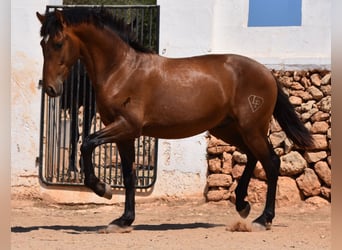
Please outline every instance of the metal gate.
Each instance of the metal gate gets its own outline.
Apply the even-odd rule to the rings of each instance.
[[[96,105],[95,96],[84,66],[79,60],[73,67],[67,80],[63,83],[64,91],[60,98],[50,98],[42,90],[41,101],[41,118],[39,164],[39,176],[43,183],[50,185],[83,185],[84,175],[79,162],[81,144],[86,136],[100,129],[104,126],[101,122],[99,116],[96,112]],[[141,44],[158,52],[159,36],[159,6],[105,6],[117,17],[124,18],[134,32]],[[157,166],[157,138],[142,136],[135,141],[136,158],[135,163],[137,180],[136,188],[149,188],[155,183]],[[121,167],[121,161],[115,143],[108,143],[95,148],[92,157],[96,175],[101,180],[116,188],[124,188]],[[48,11],[58,8],[73,8],[70,6],[47,6]],[[91,6],[82,6],[86,8]]]

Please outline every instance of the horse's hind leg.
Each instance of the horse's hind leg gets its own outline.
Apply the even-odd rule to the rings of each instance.
[[[266,227],[266,229],[270,229],[272,222],[273,217],[274,219],[275,213],[275,208],[276,190],[279,172],[280,165],[280,161],[279,157],[277,156],[270,145],[270,156],[264,161],[262,161],[266,173],[268,186],[267,193],[265,209],[264,208],[263,214],[253,221],[256,223]]]
[[[241,217],[245,218],[249,215],[250,209],[250,204],[245,199],[247,195],[248,186],[251,178],[257,161],[255,157],[250,153],[247,153],[247,163],[244,170],[242,175],[235,190],[236,198],[236,209],[239,213]]]
[[[256,129],[246,129],[244,133],[240,133],[241,129],[237,129],[234,123],[210,130],[211,134],[221,139],[238,147],[247,154],[247,164],[235,190],[236,198],[236,202],[235,206],[241,217],[245,218],[249,215],[250,209],[250,205],[245,199],[247,195],[248,186],[254,170],[257,160],[261,162],[266,173],[268,184],[266,203],[265,208],[261,216],[254,220],[253,223],[260,225],[266,229],[270,228],[273,219],[275,215],[275,203],[276,189],[279,171],[280,163],[279,157],[275,153],[272,147],[269,143],[266,134],[261,133]]]
[[[228,143],[232,144],[238,147],[242,151],[247,154],[247,163],[242,175],[235,190],[236,198],[235,206],[241,217],[245,218],[249,215],[250,209],[250,205],[245,199],[247,195],[248,186],[254,170],[257,161],[253,154],[249,150],[245,144],[243,140],[242,136],[240,136],[239,132],[234,123],[230,123],[229,125],[223,126],[210,130],[211,134],[223,140]]]
[[[244,137],[246,144],[255,157],[261,162],[266,173],[268,187],[267,188],[266,204],[263,212],[258,218],[253,221],[254,224],[260,225],[266,229],[270,229],[273,219],[275,215],[275,203],[277,182],[279,173],[280,161],[279,157],[275,153],[266,136],[260,135],[257,132],[253,133],[246,133]]]

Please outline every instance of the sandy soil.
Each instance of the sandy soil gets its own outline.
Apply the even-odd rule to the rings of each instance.
[[[47,249],[51,250],[58,249],[193,249],[289,249],[331,249],[331,234],[330,221],[331,215],[330,204],[319,208],[304,204],[290,207],[278,208],[276,217],[273,222],[272,229],[268,231],[238,232],[232,232],[227,230],[238,222],[248,224],[262,212],[262,206],[253,205],[249,219],[241,220],[230,202],[206,203],[202,201],[166,200],[159,200],[148,203],[137,204],[136,213],[136,220],[130,233],[116,234],[99,234],[98,230],[105,226],[111,221],[121,215],[123,208],[123,204],[113,205],[68,205],[52,204],[37,200],[12,200],[11,225],[11,249]]]

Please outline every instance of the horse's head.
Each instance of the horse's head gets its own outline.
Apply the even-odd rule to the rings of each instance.
[[[55,12],[52,12],[42,15],[37,12],[36,14],[42,25],[40,34],[43,38],[40,43],[42,48],[44,60],[43,69],[43,88],[49,96],[54,97],[61,95],[63,91],[63,82],[67,77],[71,67],[75,63],[79,56],[79,46],[76,38],[73,36],[64,20],[63,15],[61,11],[56,10]]]

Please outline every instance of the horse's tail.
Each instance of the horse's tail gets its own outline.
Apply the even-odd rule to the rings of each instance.
[[[277,95],[277,99],[275,107],[273,114],[274,117],[278,122],[288,137],[298,146],[304,149],[312,148],[314,144],[312,135],[308,130],[303,124],[297,115],[294,108],[290,102],[287,95],[284,92],[280,83],[276,79],[278,91]]]

